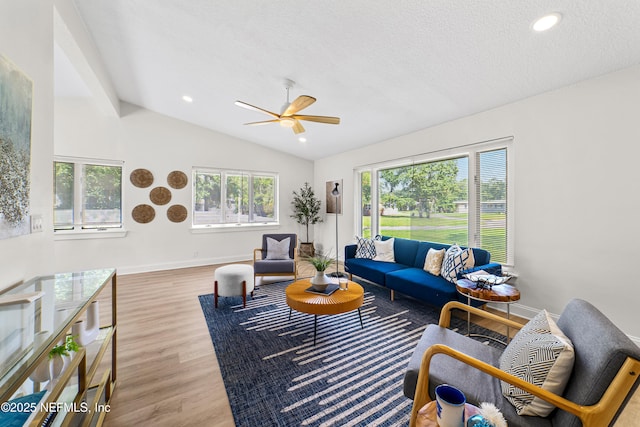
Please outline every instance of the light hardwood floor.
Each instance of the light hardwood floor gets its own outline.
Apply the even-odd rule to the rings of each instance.
[[[131,275],[118,275],[118,361],[117,384],[111,403],[111,408],[104,425],[108,427],[123,426],[196,426],[231,427],[235,425],[212,343],[197,296],[213,292],[213,278],[216,265]],[[616,423],[616,427],[633,426],[640,416],[640,392],[637,392],[625,412]],[[300,277],[310,277],[314,271],[309,264],[300,263]],[[110,295],[107,290],[101,299],[101,304],[109,304]],[[491,328],[491,324],[482,325]]]

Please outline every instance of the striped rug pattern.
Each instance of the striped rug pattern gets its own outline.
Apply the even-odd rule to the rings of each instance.
[[[213,308],[213,295],[199,296],[212,339],[237,426],[407,426],[412,402],[402,394],[403,377],[409,358],[427,324],[437,322],[439,312],[434,308],[408,298],[398,298],[393,302],[389,301],[388,290],[364,283],[365,297],[361,311],[365,329],[360,326],[357,311],[334,316],[318,316],[317,342],[313,345],[313,316],[293,311],[289,320],[290,311],[285,301],[284,290],[289,281],[261,286],[243,309],[241,298],[220,298],[218,309]],[[455,327],[466,331],[466,322],[453,318]]]

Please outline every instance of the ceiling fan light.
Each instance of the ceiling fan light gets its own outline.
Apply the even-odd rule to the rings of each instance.
[[[291,128],[295,126],[295,119],[289,117],[285,117],[280,119],[280,126],[287,128]]]

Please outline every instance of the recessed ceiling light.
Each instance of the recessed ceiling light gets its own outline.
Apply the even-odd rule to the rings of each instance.
[[[541,32],[548,30],[558,24],[561,19],[561,14],[556,12],[549,14],[544,16],[535,21],[532,27],[534,31]]]
[[[305,137],[300,137],[298,138],[299,142],[303,143],[308,141],[307,140]]]
[[[182,96],[183,101],[187,102],[188,103],[192,103],[193,101],[192,97],[188,96],[189,95],[186,95]]]

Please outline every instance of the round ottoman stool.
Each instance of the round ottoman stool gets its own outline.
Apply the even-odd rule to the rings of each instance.
[[[214,275],[215,279],[214,290],[214,304],[217,309],[218,297],[243,296],[243,307],[246,307],[246,297],[249,292],[253,296],[254,285],[253,266],[242,264],[232,264],[216,268]]]

